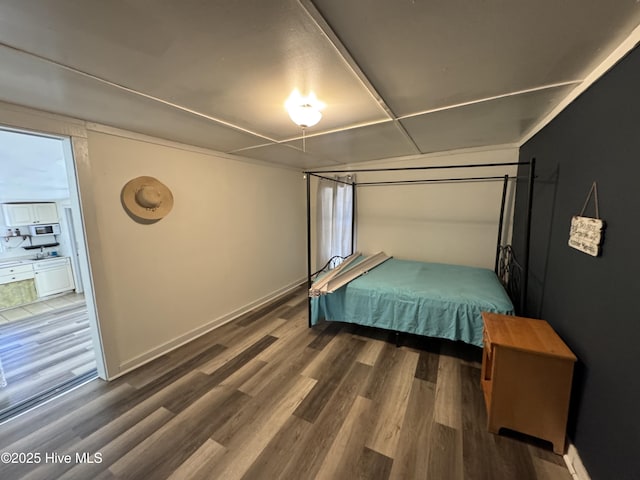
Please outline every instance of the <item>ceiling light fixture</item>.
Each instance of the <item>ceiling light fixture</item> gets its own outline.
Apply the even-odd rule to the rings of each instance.
[[[322,117],[321,109],[323,109],[325,105],[318,100],[314,92],[311,92],[306,96],[301,95],[298,89],[294,89],[285,103],[285,107],[289,114],[293,122],[303,128],[308,128],[317,124]]]
[[[285,103],[285,107],[291,119],[294,123],[302,128],[303,138],[303,152],[306,152],[305,139],[305,129],[314,126],[321,120],[322,116],[321,111],[326,105],[318,100],[314,92],[311,92],[306,96],[301,95],[298,89],[294,89],[288,98]]]

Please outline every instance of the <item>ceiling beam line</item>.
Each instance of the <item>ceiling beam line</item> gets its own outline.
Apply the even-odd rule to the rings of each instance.
[[[512,92],[460,103],[431,109],[404,115],[399,118],[400,120],[429,114],[447,110],[450,110],[463,107],[515,96],[566,86],[580,84],[583,80],[572,80],[553,84],[551,84],[538,87]]]
[[[413,147],[416,153],[422,153],[417,144],[401,123],[398,118],[357,63],[347,48],[311,0],[298,0],[298,2],[318,27],[342,59],[389,118],[404,137]],[[351,127],[343,130],[352,129]]]
[[[257,150],[261,148],[277,145],[301,152],[302,153],[306,153],[303,148],[296,146],[292,144],[288,143],[276,142],[278,143],[271,143],[263,144],[255,146],[244,147],[225,152],[225,153],[230,154],[242,154],[247,151],[253,150]],[[316,152],[312,154],[315,157],[322,160],[327,163],[337,165],[345,165],[345,162],[338,161],[327,155],[320,154]]]
[[[344,127],[326,130],[314,133],[307,133],[304,135],[306,139],[317,137],[334,133],[338,133],[356,129],[380,124],[393,122],[395,120],[389,119],[384,119],[382,120],[374,121],[357,124],[346,127]],[[302,139],[302,134],[297,136],[288,138],[278,141],[278,143],[287,143],[293,141]],[[246,148],[252,148],[251,146]]]
[[[389,122],[399,122],[400,120],[447,110],[452,110],[458,108],[510,97],[559,87],[582,84],[582,80],[572,80],[554,84],[550,84],[523,90],[470,101],[436,108],[404,115],[401,116],[396,119],[389,119],[374,121],[342,128],[327,130],[311,134],[306,134],[306,138],[316,137],[334,133],[337,133],[359,128]],[[281,144],[301,139],[302,135],[277,141]],[[256,148],[261,146],[257,146],[243,147],[241,150]]]
[[[242,127],[201,112],[192,109],[139,91],[134,89],[105,79],[96,75],[86,72],[35,53],[1,42],[0,47],[4,47],[13,51],[23,54],[73,73],[134,95],[139,96],[184,112],[227,127],[265,140],[272,143],[277,143],[276,140]]]
[[[397,117],[362,70],[349,51],[335,32],[313,3],[311,0],[298,0],[298,2],[321,31],[345,63],[355,75],[389,118],[395,120]]]
[[[556,107],[524,134],[519,142],[519,146],[523,145],[557,116],[580,95],[601,77],[606,73],[634,48],[640,44],[640,25],[638,25],[614,50],[571,91],[565,97]]]

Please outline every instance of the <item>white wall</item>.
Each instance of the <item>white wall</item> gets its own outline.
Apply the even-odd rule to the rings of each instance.
[[[301,281],[305,274],[305,220],[304,181],[301,172],[254,163],[230,160],[212,153],[169,146],[142,139],[132,139],[89,130],[88,139],[91,178],[80,177],[81,197],[95,205],[95,223],[99,238],[88,238],[92,269],[97,282],[96,297],[107,366],[110,376],[130,368],[184,341],[256,303]],[[121,189],[129,180],[141,175],[155,176],[170,188],[174,196],[174,207],[168,216],[153,225],[142,225],[135,222],[125,213],[120,202]]]
[[[304,179],[301,172],[253,161],[237,160],[219,153],[87,123],[80,120],[0,102],[0,125],[72,138],[77,175],[68,176],[80,188],[82,217],[75,220],[84,228],[90,264],[82,261],[83,272],[89,279],[87,302],[90,312],[97,311],[98,321],[92,335],[103,347],[105,370],[100,361],[99,372],[111,378],[175,347],[294,286],[305,278],[306,264]],[[120,203],[120,192],[125,183],[140,175],[155,176],[171,188],[175,199],[173,211],[155,225],[139,225],[127,216]]]
[[[382,250],[397,258],[485,267],[493,269],[494,264],[501,196],[503,182],[455,183],[416,185],[357,187],[357,249],[368,254]],[[352,165],[351,168],[376,168],[481,163],[518,162],[518,149],[514,147],[497,148],[489,150],[468,150],[436,155],[432,154],[401,161],[381,161]],[[481,168],[471,169],[457,169],[406,174],[358,174],[357,182],[391,179],[441,178],[494,175],[516,175],[516,166],[498,169]],[[508,231],[511,224],[513,192],[508,193],[510,204],[507,209]]]

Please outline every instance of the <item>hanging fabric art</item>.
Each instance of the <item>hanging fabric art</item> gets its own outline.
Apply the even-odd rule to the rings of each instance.
[[[601,254],[601,251],[604,235],[605,222],[599,216],[599,207],[597,189],[597,183],[594,181],[588,194],[579,216],[572,216],[568,245],[582,252],[595,257]],[[594,198],[596,218],[582,216],[593,193]]]

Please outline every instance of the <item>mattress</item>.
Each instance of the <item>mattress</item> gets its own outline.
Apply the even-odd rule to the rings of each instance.
[[[483,335],[483,323],[481,313],[485,311],[513,315],[513,305],[502,285],[493,271],[488,269],[464,266],[403,260],[392,258],[332,293],[311,299],[311,324],[315,326],[321,319],[352,323],[421,335],[461,341],[482,347]]]

